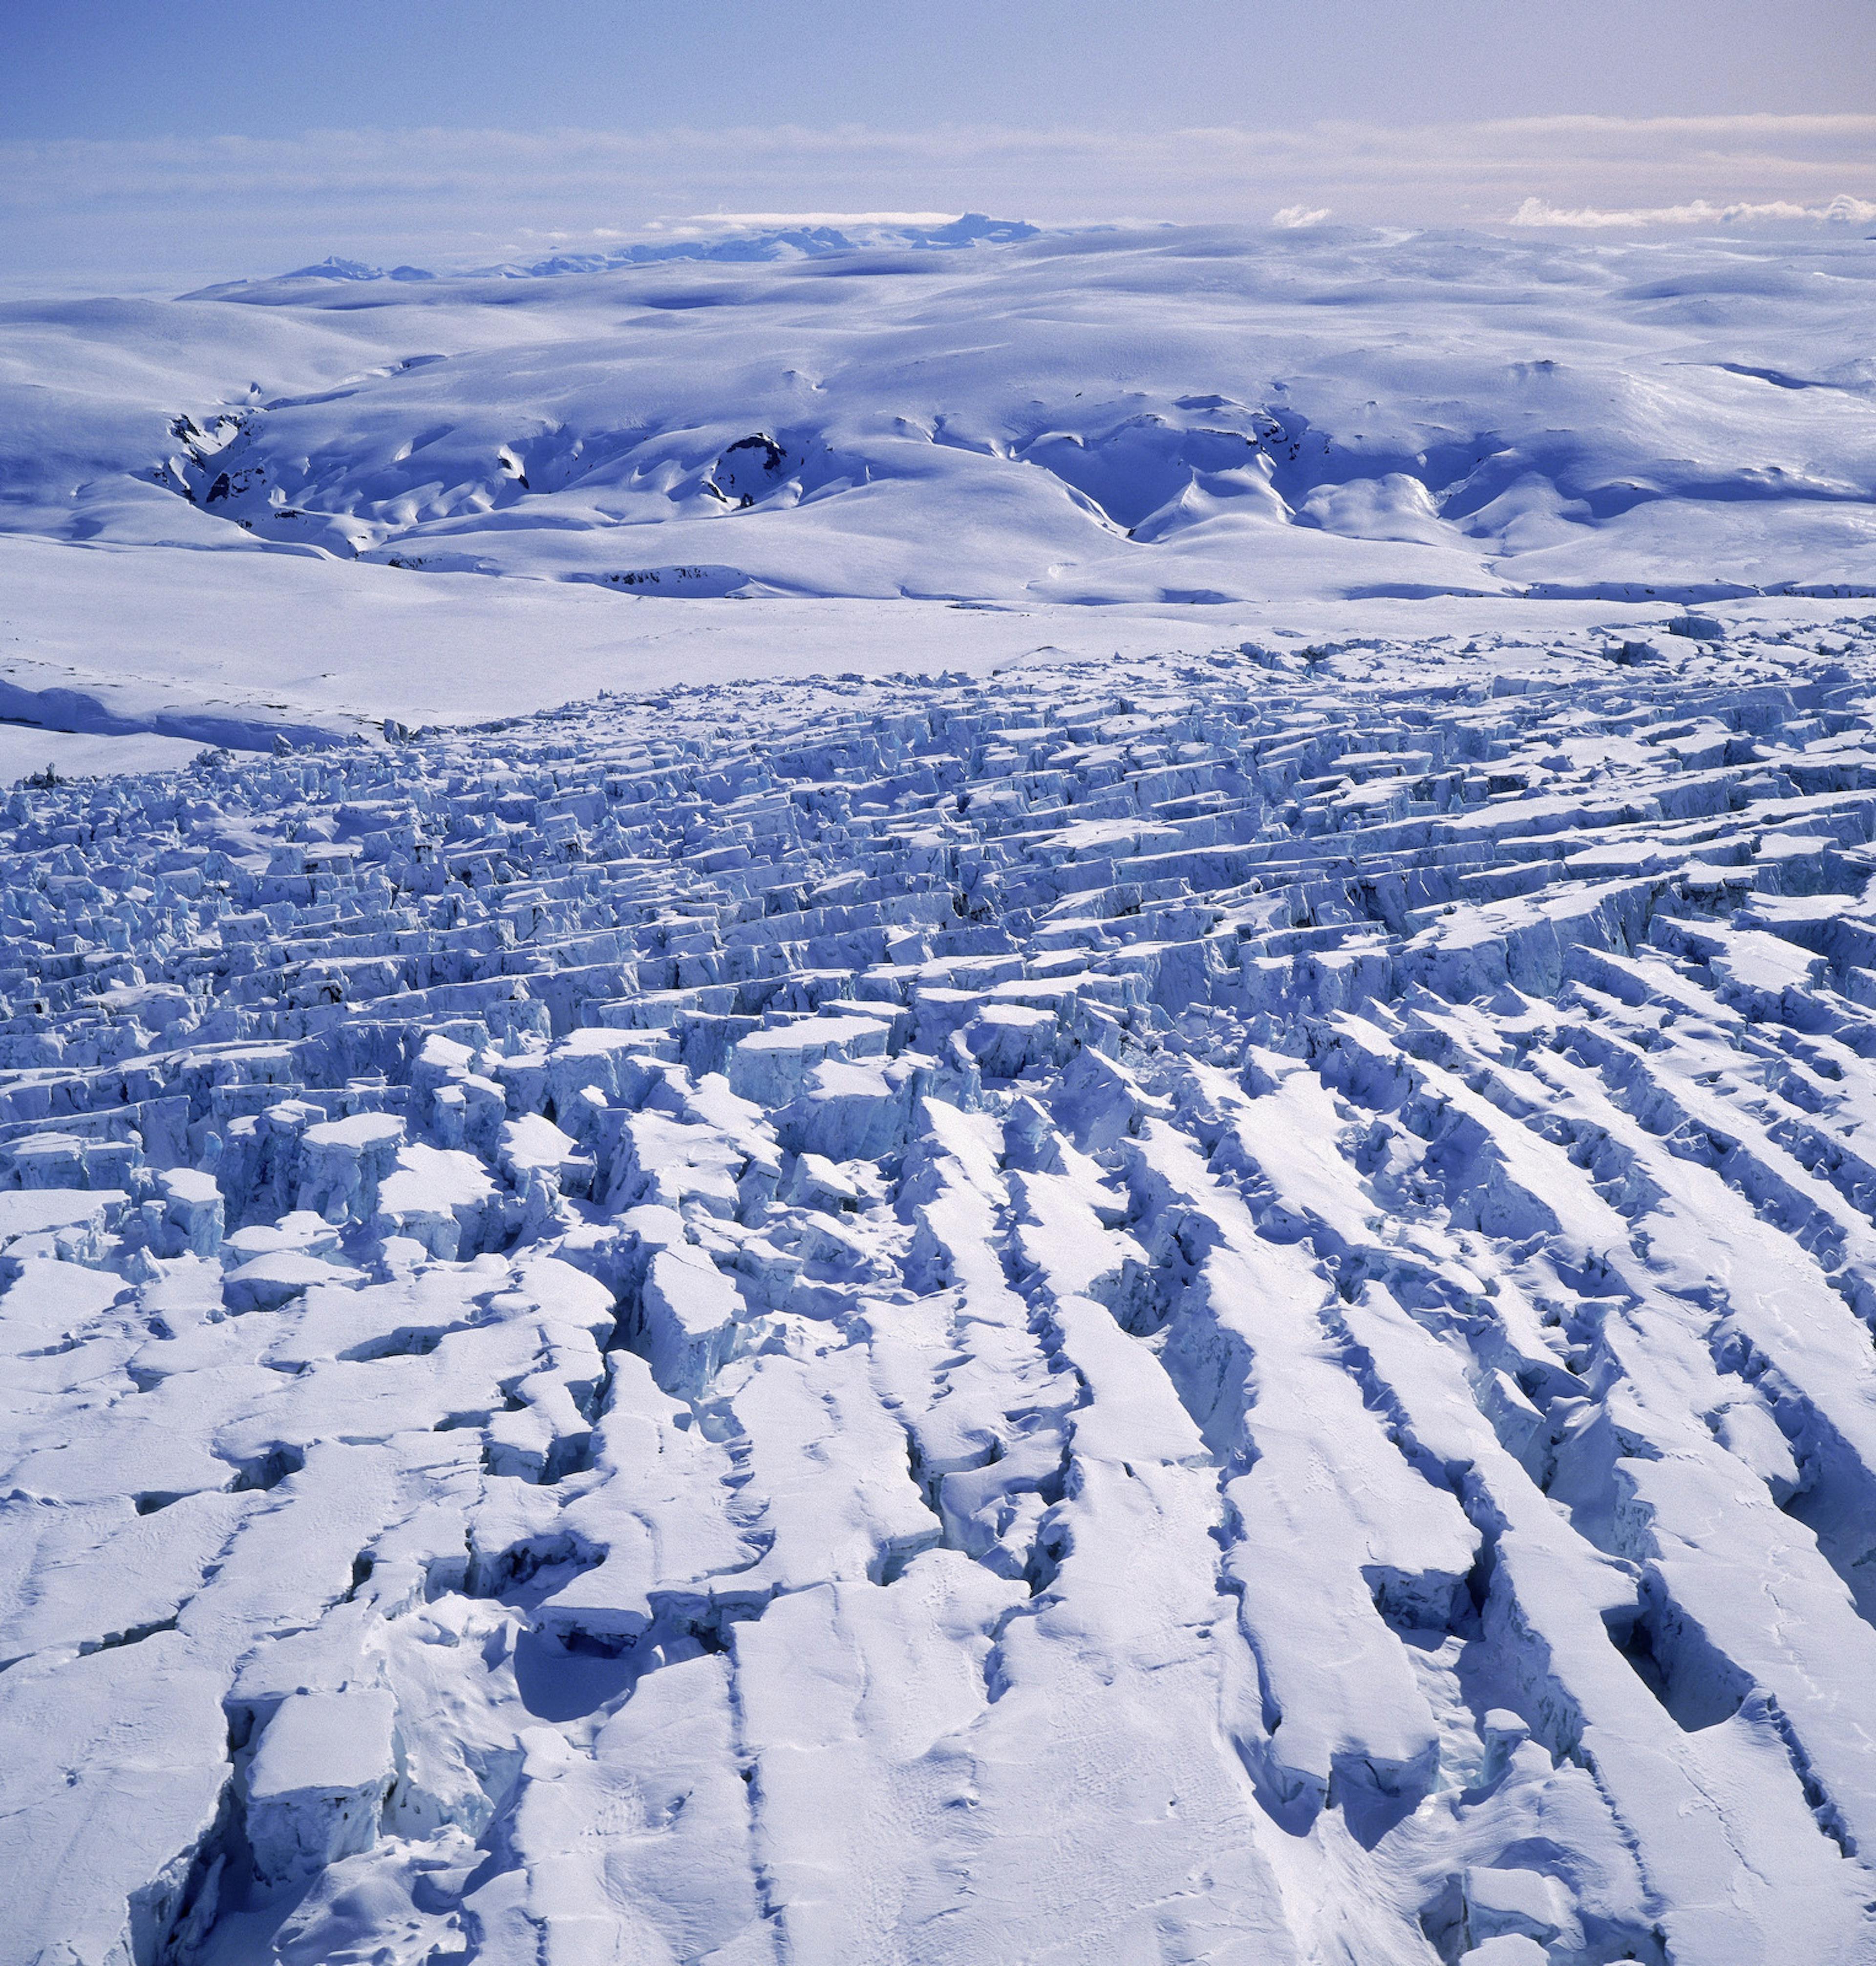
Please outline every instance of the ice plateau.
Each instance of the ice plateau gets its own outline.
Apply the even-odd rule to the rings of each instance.
[[[331,266],[196,299],[0,309],[11,370],[0,712],[48,756],[0,813],[0,1966],[832,1965],[1857,1966],[1876,1959],[1876,659],[1869,385],[1853,330],[1873,249],[1124,233],[1065,237],[965,226],[958,238],[763,243],[761,253],[450,278]]]

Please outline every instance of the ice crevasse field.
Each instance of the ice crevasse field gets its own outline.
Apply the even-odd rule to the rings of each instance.
[[[1167,227],[1064,234],[971,218],[437,275],[338,263],[185,298],[0,305],[0,1961],[24,1966],[1230,1962],[1231,1966],[1857,1966],[1876,1945],[1876,243],[1841,232],[1660,243]]]

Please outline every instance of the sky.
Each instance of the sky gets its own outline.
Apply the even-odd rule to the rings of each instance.
[[[0,0],[0,212],[8,284],[141,291],[275,271],[326,254],[458,266],[627,236],[699,214],[980,210],[1047,224],[1143,219],[1424,224],[1693,225],[1833,221],[1876,230],[1876,7],[1868,0],[721,0],[708,7],[617,0],[346,0],[244,9],[185,0]]]

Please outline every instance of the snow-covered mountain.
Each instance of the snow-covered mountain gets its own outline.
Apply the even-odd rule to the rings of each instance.
[[[0,524],[77,541],[308,550],[399,567],[598,583],[628,594],[928,596],[1031,603],[1458,594],[1707,600],[1753,591],[1876,591],[1876,361],[1868,339],[1876,251],[1864,240],[1621,243],[1168,229],[1023,237],[985,221],[970,250],[801,233],[716,242],[706,258],[546,262],[530,277],[372,278],[346,264],[175,302],[70,302],[0,310],[11,356],[1,430]]]
[[[681,260],[741,263],[827,258],[869,249],[947,250],[1034,237],[1039,229],[1023,221],[993,219],[982,214],[966,214],[954,220],[811,223],[741,231],[722,226],[591,252],[556,253],[545,258],[460,269],[459,278],[553,278]],[[182,297],[186,299],[217,298],[277,298],[288,284],[308,281],[424,281],[440,277],[435,271],[406,264],[387,269],[336,255],[269,280],[220,283]]]

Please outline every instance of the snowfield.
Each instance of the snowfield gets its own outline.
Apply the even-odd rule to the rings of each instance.
[[[1868,242],[1554,242],[1162,229],[1060,236],[969,221],[441,276],[335,265],[185,299],[0,308],[0,1966],[1868,1966],[1876,1921],[1876,408]]]

